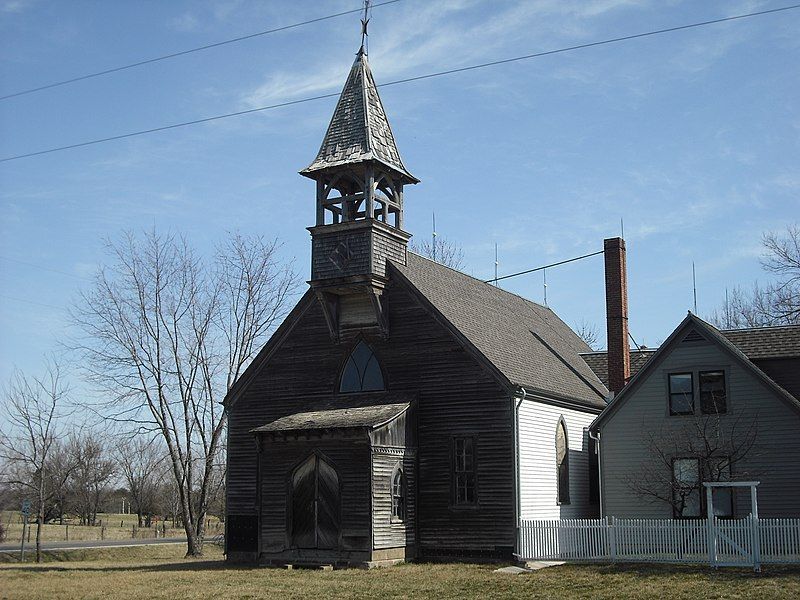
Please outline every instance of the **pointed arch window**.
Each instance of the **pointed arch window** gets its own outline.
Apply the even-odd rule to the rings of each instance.
[[[556,455],[557,477],[557,492],[558,504],[570,504],[569,476],[569,457],[568,438],[566,424],[562,415],[557,423],[556,438]]]
[[[406,483],[402,467],[398,464],[394,469],[391,480],[391,521],[404,521],[406,514]]]
[[[352,352],[345,365],[340,382],[340,392],[354,392],[381,391],[385,389],[383,375],[376,356],[372,350],[364,341],[360,341]]]

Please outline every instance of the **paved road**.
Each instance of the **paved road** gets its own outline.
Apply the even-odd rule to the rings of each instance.
[[[141,546],[145,545],[164,544],[173,544],[186,543],[186,538],[174,537],[173,538],[109,540],[63,541],[46,541],[42,543],[42,550],[72,550],[97,548]],[[19,551],[20,547],[20,542],[12,544],[6,543],[0,545],[0,552]],[[35,543],[32,539],[31,543],[26,543],[26,553],[30,551],[35,551]]]

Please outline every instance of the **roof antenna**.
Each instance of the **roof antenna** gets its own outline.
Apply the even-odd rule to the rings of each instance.
[[[544,301],[544,305],[548,307],[547,298],[547,283],[546,272],[546,268],[544,268],[543,270],[542,268],[543,275],[543,279]]]
[[[620,230],[621,234],[620,236],[623,240],[624,238],[624,219],[622,218],[620,218]]]
[[[494,282],[496,287],[498,287],[498,268],[499,264],[498,257],[498,246],[496,242],[495,244],[495,258],[494,265],[495,277]]]
[[[368,15],[370,7],[371,0],[364,0],[364,12],[363,17],[361,20],[362,27],[361,28],[361,46],[359,51],[359,55],[364,55],[368,54],[368,34],[367,30],[369,21],[370,20]]]
[[[728,293],[728,289],[726,286],[725,291],[725,316],[726,328],[729,329],[731,328],[730,307]]]
[[[694,312],[695,315],[697,315],[697,294],[696,281],[695,264],[692,260],[692,270],[693,290]]]
[[[435,212],[433,212],[432,215],[432,257],[435,262],[437,259],[437,237],[435,216]]]

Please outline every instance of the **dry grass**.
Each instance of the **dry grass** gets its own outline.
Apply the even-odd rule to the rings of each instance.
[[[668,596],[670,600],[706,598],[800,598],[800,568],[767,568],[760,576],[744,570],[712,570],[692,567],[570,565],[550,568],[519,576],[493,573],[494,566],[453,564],[413,564],[369,571],[347,570],[328,572],[237,567],[224,564],[219,549],[210,547],[204,560],[183,560],[183,546],[159,546],[155,547],[110,549],[51,554],[51,558],[72,558],[70,562],[53,562],[43,565],[0,565],[0,598],[11,600],[19,598],[222,598],[380,598],[384,600],[399,598],[558,598],[661,598]]]

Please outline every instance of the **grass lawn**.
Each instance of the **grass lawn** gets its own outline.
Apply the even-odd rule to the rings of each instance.
[[[708,598],[800,598],[800,567],[767,567],[761,575],[744,570],[722,570],[715,572],[707,568],[655,566],[570,565],[549,568],[523,575],[494,574],[494,566],[459,564],[411,564],[382,569],[326,571],[265,569],[226,566],[218,548],[208,547],[206,558],[201,560],[182,559],[183,546],[92,550],[66,553],[50,553],[46,565],[0,563],[0,598],[167,598],[171,600],[198,598],[381,598],[434,598],[441,600],[452,598],[650,598],[689,599]]]

